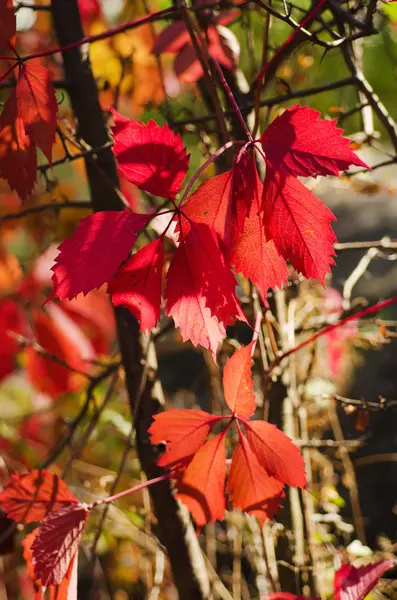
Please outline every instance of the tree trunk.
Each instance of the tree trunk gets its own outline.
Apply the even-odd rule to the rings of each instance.
[[[99,102],[96,82],[93,76],[88,55],[89,44],[63,52],[64,69],[71,103],[78,127],[78,136],[92,148],[98,148],[98,154],[86,158],[86,169],[92,203],[94,211],[122,210],[123,206],[117,193],[118,185],[117,167],[110,147],[105,147],[109,142],[109,135]],[[137,320],[125,309],[121,307],[115,311],[121,353],[126,376],[126,383],[132,415],[135,423],[138,452],[142,467],[149,479],[164,473],[156,464],[157,455],[150,442],[147,430],[154,414],[162,410],[163,398],[161,386],[156,377],[157,362],[153,343],[146,351]],[[201,600],[211,598],[208,576],[200,547],[188,515],[180,509],[172,493],[170,482],[165,481],[149,488],[155,514],[158,520],[160,541],[167,549],[176,584],[181,600]],[[52,0],[52,8],[55,30],[60,46],[64,47],[84,38],[77,0]]]

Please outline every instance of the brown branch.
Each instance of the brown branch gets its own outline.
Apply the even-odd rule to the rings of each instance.
[[[54,24],[59,44],[63,46],[69,46],[69,50],[63,53],[65,75],[68,82],[71,105],[79,125],[79,136],[92,148],[100,147],[110,142],[98,97],[98,92],[87,52],[80,43],[84,38],[77,0],[52,0]],[[120,348],[125,371],[128,396],[136,430],[138,456],[149,480],[164,472],[156,465],[157,454],[149,439],[147,431],[154,414],[162,410],[163,402],[160,385],[156,378],[156,363],[154,349],[149,353],[148,366],[145,370],[145,350],[138,323],[129,311],[120,307],[115,312]],[[189,519],[183,516],[173,495],[169,481],[164,481],[151,488],[150,493],[159,525],[159,538],[167,549],[180,598],[202,600],[210,595],[208,578],[197,539]],[[95,161],[86,159],[86,167],[92,202],[95,211],[112,210],[122,210],[123,206],[117,193],[118,183],[117,169],[111,149],[107,148],[97,156]]]
[[[1,216],[0,217],[0,225],[6,222],[19,219],[36,214],[48,211],[58,211],[69,208],[80,209],[88,209],[92,206],[90,201],[69,201],[71,202],[66,202],[46,204],[35,206],[16,213],[11,213]]]

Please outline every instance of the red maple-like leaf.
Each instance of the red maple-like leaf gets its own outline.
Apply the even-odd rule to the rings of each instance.
[[[228,477],[227,489],[234,507],[248,512],[256,511],[257,516],[262,515],[262,521],[266,518],[272,518],[279,505],[279,501],[283,487],[282,483],[267,473],[264,467],[259,462],[248,442],[243,435],[240,435],[240,441],[234,451],[230,471]]]
[[[221,239],[227,246],[227,258],[229,263],[256,285],[265,303],[268,288],[280,287],[287,280],[288,273],[285,261],[278,253],[273,242],[266,237],[263,215],[261,211],[263,185],[255,167],[255,187],[251,189],[252,197],[249,215],[245,219],[243,233],[239,235],[232,219],[233,202],[239,202],[238,197],[232,198],[233,179],[231,170],[211,178],[202,184],[190,197],[183,209],[183,213],[194,221],[204,223],[214,228]]]
[[[375,586],[384,573],[396,565],[395,559],[390,559],[381,562],[359,567],[355,567],[348,564],[344,564],[335,572],[334,585],[334,600],[363,600]]]
[[[2,112],[0,116],[0,170],[2,175],[7,181],[11,188],[16,190],[20,197],[24,198],[32,192],[36,178],[37,158],[35,145],[26,133],[23,121],[18,113],[16,94],[15,88],[11,92],[5,104]]]
[[[49,596],[49,600],[77,600],[77,551],[69,565],[69,567],[60,585],[48,586]],[[26,535],[22,542],[23,549],[23,555],[27,565],[27,571],[29,576],[32,580],[35,590],[34,600],[45,600],[45,592],[41,580],[36,578],[34,570],[32,546],[38,531],[38,527],[30,533]]]
[[[188,506],[199,528],[209,521],[223,518],[225,507],[224,491],[225,473],[225,461],[224,438],[228,429],[236,421],[240,440],[234,451],[226,489],[234,507],[248,512],[262,522],[276,513],[284,495],[283,488],[285,484],[302,487],[306,484],[303,460],[294,444],[284,433],[268,423],[246,420],[254,411],[255,405],[251,377],[251,352],[253,343],[236,352],[226,365],[224,372],[224,385],[225,397],[232,414],[224,417],[212,416],[203,411],[189,410],[174,410],[156,415],[149,430],[153,444],[166,442],[166,451],[158,461],[159,466],[178,470],[174,475],[179,498]],[[204,443],[215,424],[226,420],[227,425],[223,432]],[[240,424],[246,429],[246,437],[242,430]]]
[[[223,383],[225,398],[226,402],[233,414],[245,419],[251,417],[255,410],[256,406],[251,375],[252,354],[254,343],[253,341],[248,346],[244,346],[237,350],[227,362],[223,374]]]
[[[29,473],[24,475],[14,474],[0,495],[0,503],[1,507],[7,514],[11,518],[18,522],[28,523],[33,522],[38,522],[44,519],[50,512],[57,511],[62,508],[78,503],[78,501],[70,491],[66,483],[57,476],[45,470],[34,470]]]
[[[38,529],[31,548],[35,579],[41,581],[43,586],[54,585],[60,585],[63,580],[78,549],[89,511],[87,505],[75,503],[48,514]]]
[[[52,159],[52,146],[55,140],[55,135],[57,124],[57,113],[58,107],[54,89],[51,82],[50,71],[40,63],[39,59],[34,59],[19,65],[19,70],[16,88],[16,100],[18,108],[18,115],[22,120],[27,134],[32,142],[34,142],[43,152],[51,165]]]
[[[225,485],[226,469],[225,432],[222,432],[207,441],[196,453],[193,459],[177,481],[178,498],[186,505],[194,518],[198,527],[201,527],[210,521],[223,520],[226,506],[224,487]]]
[[[152,435],[151,440],[153,444],[166,443],[166,448],[164,453],[158,461],[158,466],[169,468],[176,468],[181,465],[186,465],[203,444],[208,436],[212,426],[219,419],[204,411],[198,410],[170,410],[155,415],[154,420],[148,431]]]
[[[163,266],[164,260],[164,252],[162,240],[160,237],[142,248],[125,263],[117,275],[109,284],[108,291],[112,297],[112,301],[115,306],[122,305],[129,309],[132,314],[140,321],[142,331],[151,331],[156,325],[160,316],[160,310]]]
[[[304,487],[306,483],[304,464],[302,456],[299,450],[285,434],[274,425],[264,421],[250,421],[246,423],[246,437],[260,464],[263,465],[268,473],[287,485],[300,487]]]
[[[14,11],[13,0],[3,0],[0,4],[0,47],[4,49],[8,49],[8,42],[12,40],[16,33],[16,20]]]
[[[335,254],[333,244],[337,240],[330,224],[335,218],[332,212],[307,188],[296,178],[281,172],[277,173],[268,167],[263,190],[263,217],[267,237],[273,240],[277,250],[286,260],[290,260],[295,269],[300,272],[307,278],[313,277],[319,279],[323,284],[325,276],[330,270],[330,265],[335,264],[331,256]]]
[[[336,121],[319,119],[321,113],[310,108],[297,105],[284,111],[282,115],[276,118],[265,131],[260,138],[267,162],[275,172],[280,169],[290,175],[299,176],[338,175],[340,171],[348,169],[350,165],[368,167],[354,152],[351,147],[348,139],[342,137],[343,130],[339,129],[335,126]]]
[[[173,317],[176,325],[180,327],[183,339],[190,339],[194,345],[200,344],[206,348],[210,348],[214,355],[224,330],[220,328],[220,324],[231,324],[235,318],[246,320],[235,292],[235,280],[228,267],[216,233],[213,229],[203,224],[190,222],[180,233],[180,242],[172,260],[167,276],[166,290],[167,306],[167,314]]]
[[[60,244],[59,253],[52,268],[53,273],[53,290],[49,298],[71,299],[81,292],[85,294],[109,281],[115,274],[122,261],[126,259],[134,243],[138,233],[146,224],[149,215],[118,211],[110,211],[106,212],[99,212],[82,219],[74,235]]]
[[[115,125],[112,129],[114,138],[113,151],[118,162],[119,168],[127,180],[145,191],[157,196],[173,199],[180,189],[189,165],[189,157],[186,153],[181,136],[173,134],[167,124],[161,127],[151,120],[147,125],[136,121],[126,119],[113,110]]]

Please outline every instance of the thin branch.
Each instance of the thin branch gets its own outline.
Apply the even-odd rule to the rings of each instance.
[[[66,202],[46,204],[35,206],[16,213],[11,213],[1,216],[0,217],[0,225],[6,222],[23,218],[31,215],[38,214],[48,211],[57,211],[69,208],[80,209],[84,209],[91,208],[91,201],[69,201],[71,202]]]

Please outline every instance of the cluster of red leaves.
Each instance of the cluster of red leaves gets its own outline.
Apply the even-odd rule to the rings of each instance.
[[[108,282],[114,305],[124,304],[140,321],[143,332],[156,326],[160,313],[164,256],[162,240],[172,224],[176,226],[178,238],[177,247],[168,270],[164,292],[166,311],[180,328],[182,337],[211,350],[214,356],[227,326],[237,319],[246,320],[235,292],[235,280],[231,267],[251,280],[260,292],[265,303],[267,290],[283,284],[287,279],[287,260],[307,278],[314,277],[323,282],[333,260],[335,238],[331,225],[334,215],[297,177],[302,176],[335,175],[352,165],[364,166],[333,121],[320,119],[317,111],[297,105],[276,118],[257,141],[243,145],[236,156],[232,169],[205,182],[179,207],[174,201],[183,184],[189,161],[181,138],[166,126],[160,127],[151,121],[146,125],[123,117],[114,111],[114,151],[121,172],[126,179],[148,193],[169,200],[175,207],[160,214],[170,214],[170,220],[160,237],[128,257],[138,234],[155,215],[126,212],[102,212],[83,219],[75,235],[61,244],[54,269],[52,298],[70,299]],[[254,146],[266,160],[266,176],[263,184],[259,177],[255,161]],[[111,245],[112,252],[102,252]]]
[[[226,491],[229,495],[232,505],[257,517],[260,522],[273,517],[280,505],[284,484],[304,488],[306,481],[303,459],[298,449],[288,437],[274,425],[264,421],[249,421],[255,410],[255,399],[251,374],[251,354],[254,347],[253,343],[238,350],[226,364],[223,376],[225,400],[232,414],[225,417],[217,417],[200,410],[172,410],[156,415],[149,430],[153,444],[166,443],[166,450],[157,465],[176,471],[175,478],[179,498],[189,509],[199,528],[210,521],[223,520],[226,507],[225,495],[226,461],[225,441],[227,432],[234,422],[237,428],[239,441],[234,451],[227,479]],[[223,421],[226,425],[222,432],[209,438],[212,428]]]
[[[28,566],[28,573],[32,580],[35,588],[35,600],[43,600],[46,587],[50,592],[50,600],[77,600],[77,552],[91,506],[80,503],[62,479],[50,472],[34,470],[24,475],[14,474],[0,496],[0,505],[8,517],[19,523],[41,523],[38,527],[26,536],[23,542],[24,556]]]
[[[0,381],[14,371],[16,357],[20,350],[20,345],[14,334],[19,334],[33,343],[24,350],[24,364],[28,376],[36,389],[55,398],[62,394],[77,390],[85,380],[78,372],[88,372],[92,361],[100,355],[107,354],[114,337],[114,322],[111,309],[103,292],[97,291],[87,297],[82,296],[59,306],[53,302],[47,302],[45,310],[41,309],[50,279],[51,252],[47,252],[36,263],[31,273],[23,279],[15,296],[20,302],[13,299],[0,299]],[[70,370],[60,362],[52,359],[47,355],[53,355],[68,365]],[[45,352],[39,353],[33,344],[38,344]]]
[[[156,39],[152,51],[156,55],[167,53],[175,55],[174,67],[175,73],[180,80],[189,83],[193,83],[203,77],[203,70],[195,49],[192,43],[190,34],[184,21],[176,20],[165,28]],[[232,32],[224,27],[232,22],[238,16],[238,11],[221,11],[218,15],[214,15],[212,11],[207,9],[202,17],[206,22],[205,35],[208,53],[210,57],[215,59],[225,68],[229,70],[235,69],[238,63],[240,47],[237,39]],[[200,0],[195,3],[196,8],[203,4],[210,4],[205,0]]]
[[[45,470],[34,470],[24,475],[14,474],[0,494],[0,506],[9,519],[22,524],[40,523],[38,527],[26,536],[22,543],[29,576],[35,588],[35,600],[43,600],[47,588],[50,600],[77,600],[77,563],[78,549],[89,513],[93,506],[82,503],[74,496],[64,481],[57,476]],[[363,600],[386,571],[395,566],[395,560],[391,559],[357,568],[349,564],[343,564],[335,574],[334,595],[335,600]],[[319,600],[284,592],[280,592],[267,595],[268,600]],[[250,402],[241,401],[242,414],[248,414]],[[229,401],[235,410],[236,405],[233,399],[235,391],[235,387],[229,391]],[[207,442],[199,452],[211,443]]]
[[[40,148],[50,163],[52,159],[52,146],[55,140],[55,135],[57,124],[57,102],[49,71],[37,58],[27,61],[20,58],[15,46],[16,22],[12,0],[3,0],[0,6],[0,48],[10,53],[7,63],[12,63],[0,78],[0,82],[13,71],[16,77],[16,85],[9,95],[0,116],[0,170],[10,186],[23,198],[31,193],[36,179],[37,157],[37,147]]]

